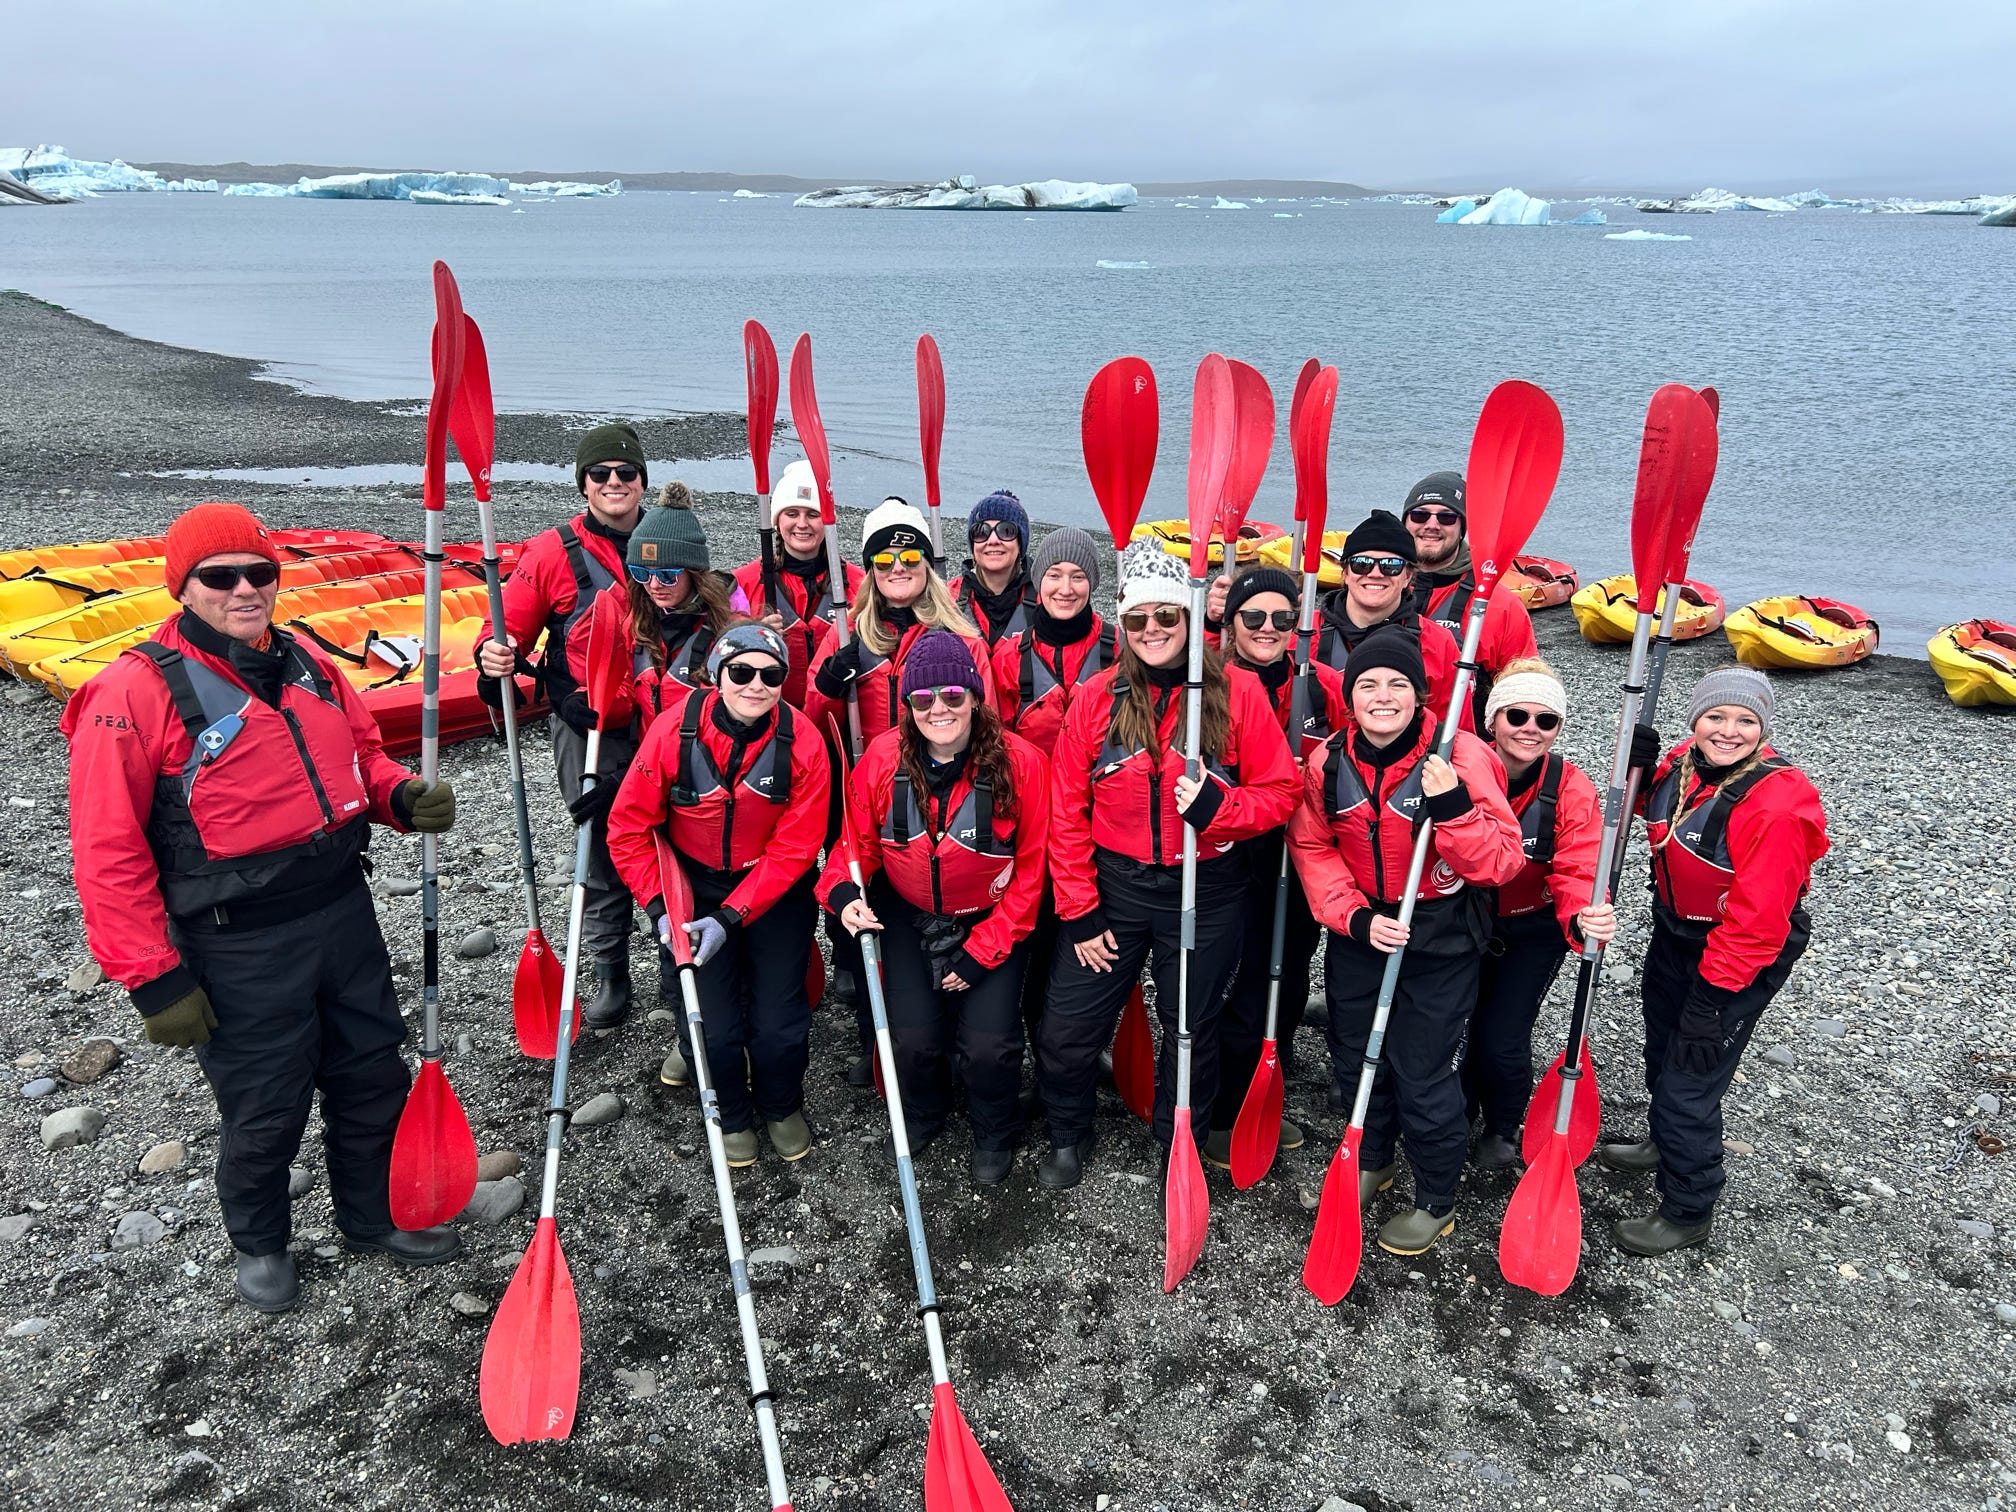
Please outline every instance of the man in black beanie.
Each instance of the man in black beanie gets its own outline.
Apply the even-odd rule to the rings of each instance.
[[[1396,516],[1385,510],[1373,510],[1349,535],[1341,552],[1328,553],[1344,567],[1344,586],[1325,595],[1319,602],[1314,660],[1342,671],[1356,648],[1376,626],[1389,625],[1408,635],[1419,649],[1426,671],[1427,705],[1438,719],[1446,717],[1459,651],[1449,631],[1431,619],[1425,619],[1409,605],[1416,570],[1414,539]]]
[[[541,676],[553,716],[549,721],[561,797],[568,800],[580,794],[586,760],[586,734],[593,721],[580,694],[586,689],[587,614],[596,595],[625,577],[625,553],[641,514],[649,467],[636,429],[621,422],[600,425],[585,433],[576,449],[574,475],[586,507],[571,519],[527,540],[503,592],[506,641],[494,639],[487,618],[478,638],[479,693],[493,707],[501,702],[503,679],[512,674]],[[595,969],[596,992],[583,1011],[583,1023],[592,1028],[615,1028],[630,1012],[629,936],[632,928],[632,901],[607,853],[603,819],[593,831],[586,882],[584,942]],[[630,731],[605,731],[600,744],[599,779],[619,780],[637,749]],[[543,634],[545,648],[536,665],[529,656]]]
[[[1464,616],[1477,584],[1467,534],[1467,508],[1463,476],[1453,471],[1437,471],[1413,486],[1403,507],[1403,519],[1415,545],[1417,568],[1409,605],[1419,615],[1442,624],[1461,647]],[[1538,655],[1529,612],[1516,592],[1501,579],[1490,596],[1477,650],[1478,671],[1473,688],[1473,718],[1480,729],[1483,711],[1496,675],[1513,661]]]

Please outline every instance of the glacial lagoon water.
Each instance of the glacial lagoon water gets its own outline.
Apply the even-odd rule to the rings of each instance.
[[[1697,544],[1694,569],[1737,604],[1769,593],[1813,592],[1857,602],[1883,621],[1886,650],[1916,656],[1937,624],[1978,615],[2016,616],[2016,548],[2010,544],[2006,436],[2016,405],[2009,292],[2016,236],[1962,218],[1828,212],[1651,217],[1610,206],[1608,227],[1467,228],[1436,225],[1431,207],[1267,201],[1237,211],[1154,199],[1122,213],[1045,215],[795,210],[786,198],[630,193],[615,199],[524,203],[517,209],[132,194],[0,216],[0,280],[142,337],[265,360],[279,380],[351,398],[424,395],[431,259],[448,259],[487,338],[500,408],[624,415],[741,408],[741,322],[762,318],[782,349],[810,329],[840,495],[861,504],[893,491],[919,500],[912,348],[920,330],[937,335],[948,379],[945,500],[955,510],[994,486],[1013,487],[1038,518],[1097,523],[1077,444],[1084,382],[1107,357],[1135,351],[1155,363],[1163,398],[1162,458],[1148,514],[1181,514],[1191,373],[1213,348],[1259,365],[1282,403],[1306,355],[1337,363],[1341,378],[1332,460],[1333,524],[1397,502],[1426,471],[1461,464],[1478,408],[1494,381],[1519,376],[1546,385],[1563,408],[1568,444],[1560,487],[1532,546],[1595,575],[1628,569],[1628,519],[1642,408],[1659,382],[1713,383],[1722,393],[1722,463]],[[1260,518],[1290,517],[1285,434],[1255,510]],[[1632,227],[1689,234],[1688,243],[1605,240]],[[746,468],[713,464],[707,484],[748,486]]]

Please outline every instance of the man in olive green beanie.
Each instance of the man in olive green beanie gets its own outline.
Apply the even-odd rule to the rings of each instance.
[[[627,423],[613,422],[594,427],[583,436],[576,448],[575,471],[577,490],[585,495],[587,491],[587,470],[598,464],[628,464],[636,468],[640,493],[648,484],[648,465],[641,442],[634,428]]]

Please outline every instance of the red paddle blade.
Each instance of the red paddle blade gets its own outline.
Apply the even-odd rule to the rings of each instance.
[[[1363,1257],[1363,1230],[1359,1199],[1359,1149],[1363,1130],[1354,1125],[1349,1127],[1325,1175],[1313,1234],[1302,1272],[1302,1282],[1326,1306],[1335,1306],[1347,1294],[1355,1280]]]
[[[1652,612],[1662,584],[1684,579],[1692,542],[1715,467],[1717,439],[1716,416],[1699,394],[1682,384],[1667,384],[1656,390],[1648,404],[1634,496],[1631,535],[1633,569],[1639,613]]]
[[[1711,413],[1716,419],[1719,426],[1719,414],[1720,398],[1718,390],[1711,386],[1705,386],[1698,391],[1702,399],[1709,407]]]
[[[479,1377],[480,1400],[486,1428],[501,1445],[570,1436],[579,1395],[581,1340],[577,1300],[553,1216],[539,1218],[534,1237],[502,1298],[486,1339]]]
[[[1326,367],[1314,375],[1306,390],[1298,386],[1295,411],[1291,411],[1291,446],[1296,484],[1295,518],[1305,522],[1303,573],[1319,571],[1323,530],[1327,515],[1327,461],[1339,374],[1334,367]]]
[[[437,1059],[423,1059],[397,1128],[391,1154],[388,1182],[392,1218],[399,1229],[412,1231],[444,1224],[465,1209],[475,1190],[477,1153],[469,1122]]]
[[[1086,390],[1081,413],[1081,443],[1090,481],[1117,550],[1126,548],[1148,488],[1156,456],[1159,425],[1159,404],[1153,371],[1145,360],[1132,356],[1115,359],[1100,369]]]
[[[529,930],[513,979],[513,1021],[521,1052],[532,1059],[551,1060],[556,1054],[564,975],[563,966],[540,930]]]
[[[1115,1083],[1123,1104],[1144,1122],[1152,1119],[1155,1096],[1155,1052],[1142,989],[1137,982],[1122,1011],[1112,1048]]]
[[[1488,396],[1473,435],[1465,479],[1468,531],[1480,594],[1488,595],[1525,545],[1550,498],[1558,476],[1563,450],[1563,428],[1558,408],[1548,394],[1536,385],[1517,380],[1498,384]]]
[[[802,443],[818,489],[823,524],[829,526],[837,523],[830,473],[830,456],[815,391],[810,335],[804,332],[793,347],[789,373],[789,398],[792,421]]]
[[[1576,1079],[1568,1130],[1568,1149],[1572,1165],[1578,1168],[1589,1159],[1601,1127],[1600,1096],[1585,1036],[1579,1050],[1580,1077]],[[1565,1056],[1565,1049],[1542,1075],[1530,1102],[1522,1137],[1522,1157],[1529,1167],[1536,1163],[1545,1141],[1553,1136],[1559,1102]]]
[[[423,508],[439,511],[445,506],[445,463],[451,416],[461,382],[465,336],[464,317],[454,276],[445,263],[437,260],[432,267],[437,320],[432,334],[431,352],[434,386],[427,413],[425,453],[423,473]]]
[[[771,490],[770,464],[772,439],[779,394],[779,368],[774,344],[766,328],[757,320],[746,321],[743,332],[747,394],[747,432],[754,472],[755,492],[767,495]]]
[[[670,921],[669,946],[677,965],[684,966],[692,964],[691,941],[684,927],[693,918],[693,901],[688,880],[663,831],[653,833],[666,918]]]
[[[617,706],[623,685],[631,666],[630,648],[620,640],[614,623],[615,617],[602,614],[590,614],[589,636],[586,655],[587,683],[583,690],[591,708],[597,714],[598,726],[606,732],[610,727],[608,720]],[[629,619],[627,612],[621,618],[626,625]]]
[[[1233,545],[1244,523],[1269,462],[1275,434],[1275,404],[1270,388],[1258,370],[1243,362],[1227,360],[1233,384],[1234,443],[1217,524],[1227,547],[1226,568],[1231,571]]]
[[[950,1382],[933,1386],[934,1406],[925,1459],[924,1512],[1013,1512],[1012,1506],[958,1407]]]
[[[1165,1294],[1172,1291],[1187,1276],[1200,1256],[1208,1229],[1209,1197],[1191,1127],[1190,1109],[1180,1106],[1175,1109],[1172,1143],[1165,1181],[1165,1269],[1162,1283]]]
[[[1244,1191],[1266,1176],[1277,1153],[1285,1090],[1276,1041],[1263,1041],[1261,1057],[1235,1123],[1231,1139],[1231,1173],[1236,1188]]]
[[[919,337],[916,350],[916,373],[919,408],[920,441],[928,507],[940,507],[939,464],[944,429],[946,396],[941,356],[934,337],[927,333]]]
[[[1299,370],[1292,393],[1289,426],[1292,447],[1300,431],[1306,394],[1320,372],[1321,366],[1317,358],[1307,358]],[[1302,521],[1306,518],[1304,511],[1305,500],[1298,487],[1295,500],[1295,520]]]
[[[490,499],[491,468],[494,457],[494,406],[485,345],[480,330],[472,317],[463,314],[464,346],[461,378],[450,413],[450,435],[469,475],[478,501]]]
[[[1187,492],[1187,515],[1190,540],[1190,577],[1203,578],[1208,572],[1209,545],[1223,500],[1236,437],[1235,393],[1229,364],[1221,354],[1211,353],[1200,362],[1193,387],[1193,405]]]
[[[1565,1142],[1549,1129],[1539,1156],[1521,1179],[1507,1207],[1500,1234],[1499,1263],[1506,1281],[1545,1296],[1559,1296],[1573,1280],[1579,1263],[1582,1235],[1582,1214],[1574,1171]]]

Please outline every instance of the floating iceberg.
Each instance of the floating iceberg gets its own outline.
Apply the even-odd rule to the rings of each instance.
[[[1603,239],[1634,242],[1688,242],[1693,239],[1690,235],[1655,232],[1641,229],[1633,229],[1614,233],[1606,233]]]
[[[1461,222],[1477,208],[1477,203],[1474,199],[1464,198],[1456,201],[1440,212],[1436,218],[1437,224],[1456,224]]]
[[[602,185],[549,181],[520,185],[491,175],[453,172],[398,172],[394,173],[359,173],[300,179],[292,185],[261,183],[229,185],[223,192],[234,196],[369,200],[416,200],[422,203],[507,203],[502,197],[513,193],[543,198],[604,197],[621,193],[620,179]]]
[[[1287,219],[1300,218],[1299,213],[1281,212],[1272,212],[1272,218],[1281,219]]]
[[[1591,208],[1570,220],[1563,222],[1548,222],[1552,224],[1579,225],[1603,225],[1608,223],[1607,216],[1600,210]]]
[[[737,199],[763,199],[771,197],[769,194],[750,190],[745,188],[739,188],[734,191],[732,198]]]
[[[1143,270],[1152,268],[1152,264],[1145,261],[1135,261],[1102,259],[1097,262],[1096,266],[1102,269],[1113,270]]]
[[[217,180],[166,180],[152,170],[135,168],[118,159],[108,162],[72,159],[61,146],[39,146],[35,148],[0,148],[0,171],[43,194],[57,198],[82,198],[104,193],[153,191],[160,192],[219,192]]]
[[[1999,208],[1991,210],[1981,216],[1979,225],[1991,227],[2016,227],[2016,199],[2012,199]]]
[[[1014,185],[981,186],[971,174],[937,184],[884,187],[836,187],[804,193],[793,202],[796,207],[837,208],[900,208],[950,210],[1045,210],[1118,211],[1137,204],[1139,194],[1133,185],[1050,180]]]
[[[1710,187],[1684,198],[1666,201],[1638,201],[1637,209],[1647,213],[1718,213],[1724,211],[1746,211],[1772,213],[1790,213],[1799,207],[1787,200],[1765,196],[1744,196]]]
[[[1840,199],[1817,189],[1796,192],[1782,197],[1784,202],[1798,209],[1842,209],[1864,211],[1873,208],[1874,202],[1867,199]]]
[[[429,190],[414,190],[406,197],[411,203],[435,205],[462,205],[508,207],[512,202],[507,198],[499,195],[481,194],[453,194]]]
[[[1246,203],[1226,198],[1222,196],[1215,196],[1212,208],[1216,210],[1244,210],[1250,207]]]
[[[1874,208],[1887,213],[1982,216],[1999,212],[2012,202],[2007,196],[1978,195],[1962,200],[1928,201],[1897,198],[1881,202]]]
[[[1426,205],[1443,203],[1437,197],[1422,193],[1387,193],[1366,198],[1365,203],[1382,203],[1416,205]]]
[[[1461,225],[1503,225],[1526,226],[1550,224],[1549,201],[1534,198],[1515,188],[1508,187],[1493,194],[1488,201],[1476,206],[1454,223]]]

